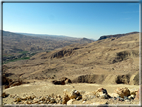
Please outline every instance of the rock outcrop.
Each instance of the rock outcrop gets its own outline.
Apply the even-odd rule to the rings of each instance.
[[[58,80],[53,80],[52,83],[56,85],[66,85],[64,84],[72,83],[72,81],[66,77],[63,77]]]

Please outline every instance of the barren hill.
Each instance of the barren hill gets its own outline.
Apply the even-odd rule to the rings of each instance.
[[[16,79],[18,76],[22,79],[27,81],[34,80],[54,79],[58,79],[62,77],[66,77],[70,78],[73,82],[97,83],[102,84],[139,84],[139,72],[139,33],[135,33],[137,34],[131,34],[117,38],[113,37],[114,38],[108,38],[83,45],[73,45],[67,46],[61,49],[59,49],[49,52],[42,52],[35,55],[28,60],[21,61],[11,62],[5,65],[6,68],[5,73],[10,73],[12,74],[7,77],[14,79]]]
[[[42,37],[42,35],[35,36],[34,35],[32,36],[15,33],[10,32],[6,31],[3,31],[3,54],[6,55],[4,54],[15,53],[25,51],[30,51],[34,52],[38,51],[39,52],[46,51],[50,51],[58,48],[62,48],[63,47],[71,44],[80,43],[80,44],[89,43],[93,42],[93,40],[88,40],[90,39],[83,40],[80,38],[76,38],[66,37],[66,39],[63,39],[63,36],[62,38],[57,36],[51,37],[53,38],[44,36],[45,38],[40,38],[40,36]]]

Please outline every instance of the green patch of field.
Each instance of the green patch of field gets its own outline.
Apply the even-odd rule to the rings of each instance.
[[[6,61],[2,64],[6,64],[10,62],[14,62],[20,60],[26,60],[31,58],[29,57],[24,57],[22,58],[14,59],[7,61]]]
[[[3,54],[3,57],[9,57],[14,55],[8,54]]]
[[[19,53],[25,54],[29,52],[27,51],[22,51],[20,52]]]

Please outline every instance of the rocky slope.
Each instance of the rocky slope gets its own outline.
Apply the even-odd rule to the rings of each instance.
[[[135,34],[131,34],[117,38],[109,38],[101,40],[96,41],[88,44],[80,45],[72,45],[64,47],[65,48],[55,50],[50,52],[45,52],[39,53],[33,56],[28,60],[24,61],[20,61],[12,62],[4,65],[8,67],[8,69],[4,72],[14,74],[14,75],[7,76],[12,79],[16,79],[18,75],[23,74],[23,75],[18,77],[22,79],[23,80],[29,80],[29,81],[34,79],[38,80],[51,79],[58,79],[62,77],[67,77],[73,81],[74,83],[78,82],[83,83],[88,83],[109,84],[129,84],[138,85],[139,83],[139,33],[133,33]]]

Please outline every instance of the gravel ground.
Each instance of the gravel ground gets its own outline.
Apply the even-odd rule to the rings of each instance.
[[[12,105],[17,103],[14,102],[14,98],[11,97],[11,96],[16,95],[21,97],[25,94],[30,95],[35,95],[37,99],[38,98],[49,95],[52,95],[54,93],[55,97],[56,95],[60,95],[63,99],[63,95],[64,89],[67,89],[69,92],[74,89],[79,91],[80,93],[81,91],[83,96],[83,92],[92,92],[102,87],[106,89],[108,93],[109,94],[114,93],[114,90],[119,87],[119,88],[123,88],[126,87],[130,90],[138,89],[140,87],[137,85],[126,85],[122,84],[116,85],[105,85],[95,84],[79,83],[75,84],[59,85],[54,85],[51,83],[47,81],[38,81],[29,84],[25,84],[18,86],[13,87],[6,89],[3,90],[3,92],[5,92],[10,95],[9,96],[4,98],[3,99],[3,104],[5,105],[10,104]],[[85,101],[82,99],[73,101],[72,104],[80,105],[81,104],[90,105],[103,104],[107,103],[109,105],[116,104],[114,105],[125,104],[134,104],[138,105],[139,104],[139,100],[123,101],[119,101],[117,98],[116,100],[111,98],[107,99],[101,99],[90,95],[89,98],[88,96],[86,101]]]

